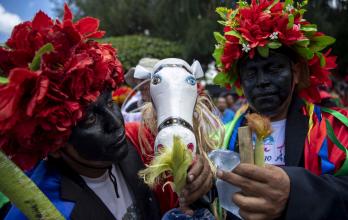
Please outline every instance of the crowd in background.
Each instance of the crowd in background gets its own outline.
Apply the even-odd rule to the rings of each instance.
[[[134,78],[134,66],[126,72],[125,77],[126,84],[114,92],[113,97],[114,101],[120,106],[125,122],[141,121],[141,110],[144,103],[150,101],[149,80],[145,81]],[[205,87],[203,82],[198,84],[198,89],[200,93],[204,93],[211,96],[216,106],[216,110],[215,112],[220,118],[224,125],[232,120],[236,112],[242,105],[247,103],[247,100],[243,97],[238,96],[233,90],[230,91],[219,88],[220,92],[212,92],[209,87]],[[320,94],[323,99],[321,105],[329,107],[337,106],[342,107],[348,107],[348,76],[345,80],[333,78],[332,81],[332,88],[322,87]],[[159,59],[146,57],[139,60],[138,64],[145,68],[151,70]]]

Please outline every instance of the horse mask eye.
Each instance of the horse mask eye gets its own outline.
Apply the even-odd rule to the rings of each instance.
[[[154,75],[152,79],[152,84],[155,85],[159,84],[161,81],[161,77],[158,75]]]
[[[186,78],[186,82],[191,85],[195,85],[196,84],[196,80],[193,76],[189,76]]]

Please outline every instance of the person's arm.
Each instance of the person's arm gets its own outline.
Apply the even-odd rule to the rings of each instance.
[[[310,219],[314,220],[325,219],[348,219],[348,176],[336,177],[332,175],[327,175],[317,176],[308,171],[303,168],[297,167],[285,167],[283,168],[290,178],[290,192],[287,205],[282,216],[286,219]]]

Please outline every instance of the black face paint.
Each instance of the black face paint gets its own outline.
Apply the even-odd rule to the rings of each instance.
[[[271,52],[268,58],[264,58],[257,56],[253,59],[244,60],[239,67],[239,72],[242,86],[245,95],[249,103],[254,110],[264,115],[273,116],[277,114],[282,105],[292,93],[292,73],[290,60],[286,55],[279,53],[275,53]]]
[[[112,100],[111,92],[103,92],[100,96],[97,101],[89,105],[85,113],[85,118],[77,124],[73,130],[68,143],[72,144],[81,157],[87,160],[96,161],[115,161],[123,159],[127,153],[127,144],[123,118],[119,108]]]

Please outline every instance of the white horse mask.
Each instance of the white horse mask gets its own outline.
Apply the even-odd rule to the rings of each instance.
[[[140,79],[151,79],[150,88],[151,97],[157,113],[157,124],[158,134],[155,141],[155,152],[160,148],[164,146],[169,147],[173,147],[173,136],[175,135],[180,137],[185,145],[195,154],[197,148],[196,140],[193,129],[193,112],[197,97],[198,96],[196,79],[202,78],[204,73],[199,62],[195,61],[191,66],[183,60],[175,58],[167,58],[159,61],[155,66],[153,71],[151,72],[140,66],[136,66],[135,70],[134,77]]]

